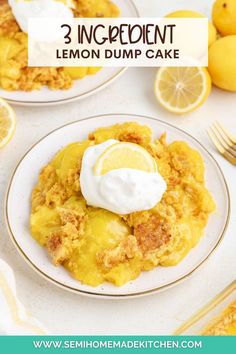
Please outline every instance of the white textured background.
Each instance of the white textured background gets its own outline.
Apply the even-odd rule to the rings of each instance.
[[[236,168],[230,165],[217,154],[208,140],[205,130],[213,120],[217,119],[223,123],[236,135],[236,94],[229,93],[214,89],[208,101],[197,111],[185,117],[176,117],[162,110],[157,104],[153,94],[154,69],[143,68],[139,69],[130,69],[117,81],[99,93],[82,101],[55,107],[44,108],[16,107],[18,122],[16,134],[11,142],[0,153],[0,256],[10,264],[15,271],[19,298],[32,314],[45,324],[53,334],[170,334],[190,316],[226,286],[235,278],[236,261]],[[162,293],[138,299],[119,301],[98,300],[82,297],[62,290],[44,280],[32,270],[18,254],[10,240],[5,227],[3,208],[3,202],[8,182],[17,162],[26,151],[39,139],[52,130],[66,123],[71,122],[90,115],[115,112],[134,113],[155,116],[171,123],[187,131],[200,140],[216,158],[222,168],[228,183],[231,195],[232,209],[231,220],[225,237],[220,246],[197,273],[183,283]],[[199,10],[206,14],[210,14],[212,0],[134,0],[142,16],[162,16],[171,11],[183,8]],[[15,207],[20,208],[20,204]]]

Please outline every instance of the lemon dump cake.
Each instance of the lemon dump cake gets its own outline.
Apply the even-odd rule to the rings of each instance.
[[[232,335],[236,335],[236,300],[228,306],[217,318],[213,319],[212,323],[208,325],[205,329],[203,333],[203,335],[211,336]]]
[[[63,11],[70,12],[73,17],[119,17],[119,8],[109,0],[45,0],[37,8],[29,7],[35,4],[37,5],[38,0],[27,1],[25,0],[0,0],[0,87],[6,90],[15,90],[30,91],[41,88],[44,84],[51,89],[67,89],[72,86],[73,80],[80,79],[88,75],[94,74],[101,68],[91,67],[71,67],[67,68],[61,67],[57,68],[51,67],[27,67],[28,60],[27,55],[28,40],[26,31],[27,25],[27,19],[31,13],[35,16],[36,10],[44,12],[44,17],[48,10],[48,18],[56,4],[64,5],[64,10],[59,7],[58,17],[62,16]],[[13,14],[13,10],[18,17],[18,22]],[[41,12],[37,12],[39,17]]]
[[[90,134],[87,140],[70,144],[61,150],[41,171],[38,182],[33,191],[30,225],[32,235],[48,252],[54,265],[63,265],[75,279],[92,286],[97,286],[107,281],[119,286],[138,277],[141,272],[150,270],[157,266],[172,266],[178,264],[200,240],[208,221],[209,215],[215,210],[215,204],[204,183],[204,165],[201,155],[181,140],[167,144],[165,132],[157,139],[153,139],[151,128],[132,122],[97,129]],[[142,181],[152,177],[153,189]],[[87,195],[89,186],[94,191],[91,196]],[[138,171],[145,177],[138,182]],[[104,148],[104,144],[113,140],[112,144]],[[95,155],[93,162],[90,155],[92,151]],[[89,171],[90,175],[83,173]]]

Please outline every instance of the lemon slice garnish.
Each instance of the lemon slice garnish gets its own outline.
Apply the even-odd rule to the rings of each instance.
[[[12,137],[14,133],[16,125],[16,118],[15,113],[11,106],[4,100],[0,98],[0,148],[7,144]]]
[[[102,175],[112,170],[123,168],[128,168],[140,170],[148,172],[157,172],[157,166],[155,161],[151,155],[142,147],[136,144],[127,142],[119,142],[121,143],[116,143],[108,147],[100,156],[94,166],[94,175]]]
[[[194,110],[201,105],[202,105],[209,95],[211,88],[211,79],[207,69],[200,67],[161,67],[157,74],[154,88],[156,97],[160,104],[169,111],[179,114],[183,114]]]

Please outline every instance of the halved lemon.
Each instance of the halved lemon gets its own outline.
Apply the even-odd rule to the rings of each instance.
[[[15,112],[14,111],[6,101],[0,98],[0,148],[7,144],[13,135],[15,130],[16,122]]]
[[[211,79],[207,69],[200,67],[161,67],[158,71],[155,82],[155,86],[154,88],[157,99],[161,105],[169,111],[178,114],[182,114],[190,112],[194,110],[205,102],[211,91]]]
[[[94,167],[94,171],[95,175],[102,175],[112,170],[123,168],[127,168],[136,169],[148,172],[156,172],[157,168],[156,163],[152,156],[142,147],[136,144],[127,142],[120,142],[110,146],[101,154],[96,163]]]

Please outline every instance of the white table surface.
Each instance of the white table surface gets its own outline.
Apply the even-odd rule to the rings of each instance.
[[[210,97],[204,105],[194,113],[184,117],[173,116],[160,108],[155,99],[153,92],[153,82],[156,69],[144,68],[131,68],[117,81],[99,93],[82,101],[46,108],[15,107],[17,115],[17,129],[13,139],[0,153],[0,256],[12,266],[15,272],[19,298],[32,314],[47,326],[50,332],[54,334],[118,334],[170,334],[190,316],[207,302],[226,286],[235,279],[236,265],[236,169],[218,155],[209,141],[205,131],[212,121],[217,119],[223,123],[236,135],[236,94],[225,92],[214,88]],[[92,115],[106,113],[122,113],[122,112],[154,116],[171,123],[190,133],[204,144],[218,161],[225,175],[230,190],[232,207],[231,220],[223,241],[216,251],[194,275],[182,283],[164,292],[141,298],[121,301],[91,299],[67,292],[49,283],[43,279],[30,268],[21,257],[9,239],[4,220],[3,200],[10,177],[19,159],[36,141],[52,130],[64,124]],[[213,1],[201,0],[136,0],[135,2],[142,16],[162,16],[173,10],[184,8],[199,10],[208,14]]]

